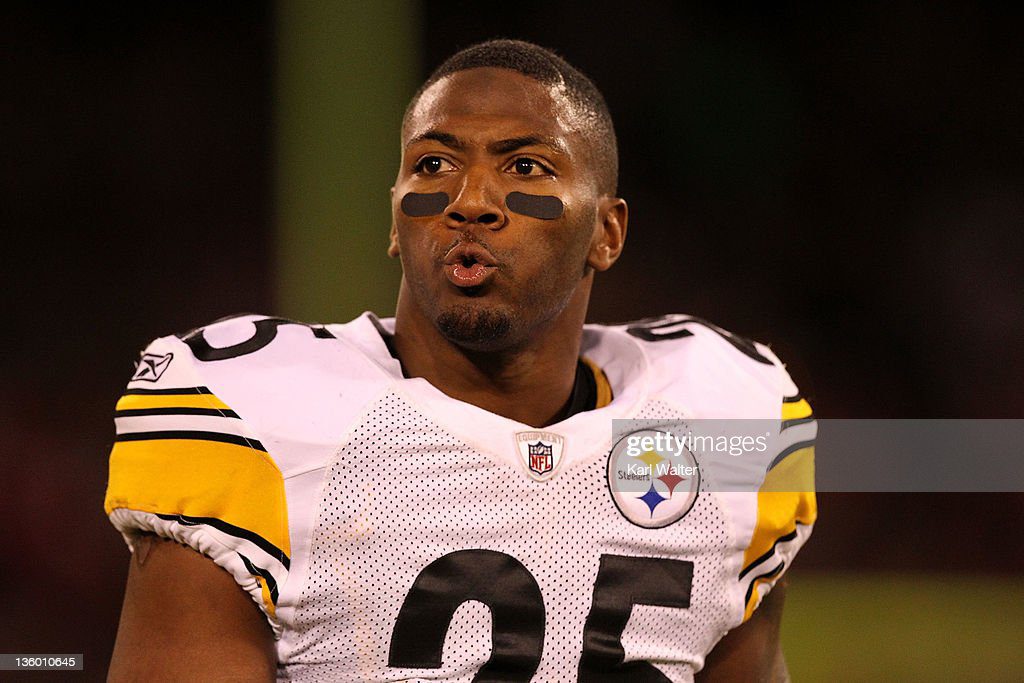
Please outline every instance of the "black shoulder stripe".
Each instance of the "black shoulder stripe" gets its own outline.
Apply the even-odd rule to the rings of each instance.
[[[814,439],[795,443],[786,448],[782,451],[772,460],[767,469],[770,471],[787,457],[791,454],[799,450],[813,446],[815,442]]]
[[[796,403],[802,400],[804,398],[800,393],[796,395],[783,397],[783,403]]]
[[[780,543],[786,542],[795,539],[797,534],[796,528],[793,531],[782,536],[775,540],[770,549],[761,556],[753,561],[739,573],[738,579],[741,580],[751,571],[756,567],[769,559],[775,552],[776,546]]]
[[[813,415],[806,417],[787,420],[782,421],[780,432],[790,428],[815,421],[816,419]]]
[[[209,408],[181,407],[163,407],[161,408],[129,409],[119,410],[115,411],[115,417],[128,417],[162,415],[192,415],[215,416],[230,418],[240,418],[237,413],[229,409]]]
[[[201,394],[212,395],[213,392],[208,388],[204,386],[198,386],[196,387],[166,388],[160,389],[145,389],[135,388],[124,391],[124,395],[194,395]]]
[[[179,523],[188,526],[208,525],[226,534],[249,541],[280,562],[286,569],[290,569],[290,559],[284,552],[262,537],[245,529],[233,525],[217,518],[207,517],[196,517],[178,514],[170,514],[154,513],[158,518]]]
[[[759,579],[770,579],[782,572],[786,565],[784,561],[775,568],[775,569],[755,577],[750,583],[747,590],[744,604],[745,606],[749,605],[755,585]]]
[[[177,430],[168,430],[166,431],[131,432],[116,435],[115,442],[177,439],[209,441],[228,443],[252,448],[266,453],[266,448],[257,439],[250,439],[239,435],[205,431]]]
[[[246,568],[251,574],[260,576],[266,581],[272,602],[276,607],[278,600],[278,587],[274,578],[270,572],[265,569],[256,566],[245,556],[240,553],[236,553],[242,561]]]

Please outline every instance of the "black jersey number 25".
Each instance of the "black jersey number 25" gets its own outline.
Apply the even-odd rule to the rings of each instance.
[[[474,683],[529,682],[540,664],[544,642],[545,614],[543,597],[534,577],[515,557],[490,550],[460,550],[441,557],[420,572],[403,603],[392,634],[388,666],[403,668],[441,668],[443,644],[455,610],[466,601],[476,600],[490,607],[492,618],[492,655],[474,676]],[[688,561],[602,554],[590,612],[586,620],[577,680],[598,683],[666,683],[670,680],[650,663],[639,661],[624,662],[625,653],[620,639],[634,604],[689,608],[694,563]]]

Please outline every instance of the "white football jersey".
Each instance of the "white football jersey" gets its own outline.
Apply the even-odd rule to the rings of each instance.
[[[280,681],[690,681],[721,636],[748,619],[808,537],[817,512],[813,492],[813,423],[811,411],[772,352],[698,319],[679,315],[620,326],[585,326],[581,354],[605,373],[614,399],[539,430],[450,398],[422,378],[405,378],[377,328],[393,332],[394,321],[366,314],[344,325],[310,325],[252,314],[228,319],[179,337],[159,338],[148,347],[116,410],[117,437],[111,455],[105,509],[130,546],[145,531],[194,547],[229,572],[261,607],[276,634]],[[735,492],[700,489],[680,518],[654,529],[635,523],[614,501],[608,481],[613,419],[768,418],[800,435],[762,462],[762,479],[796,476],[804,485]]]

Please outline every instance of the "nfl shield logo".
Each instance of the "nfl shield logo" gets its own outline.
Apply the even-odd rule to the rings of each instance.
[[[565,438],[557,433],[539,430],[516,432],[515,436],[516,446],[520,456],[524,472],[533,479],[537,481],[546,481],[555,476],[559,470],[559,466],[565,454]]]
[[[545,475],[553,469],[553,450],[551,445],[539,441],[533,444],[528,444],[529,462],[529,469],[537,475]]]

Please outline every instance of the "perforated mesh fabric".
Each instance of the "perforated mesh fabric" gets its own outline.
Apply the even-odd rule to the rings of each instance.
[[[403,602],[421,571],[442,556],[464,549],[488,549],[515,557],[535,579],[544,600],[543,656],[533,681],[576,681],[584,639],[584,626],[592,605],[595,582],[602,554],[680,559],[695,562],[689,609],[636,605],[621,638],[628,660],[650,660],[673,681],[686,681],[730,623],[725,560],[730,543],[726,521],[713,495],[701,492],[692,510],[680,521],[663,529],[644,530],[625,519],[613,504],[606,483],[607,451],[589,453],[545,483],[535,482],[510,464],[486,458],[431,422],[400,396],[388,394],[378,401],[338,454],[326,477],[307,578],[281,656],[280,678],[298,681],[470,681],[491,654],[491,612],[480,602],[465,602],[456,612],[447,631],[440,669],[387,667],[393,629]],[[650,403],[636,417],[669,420],[682,416],[666,404]]]

